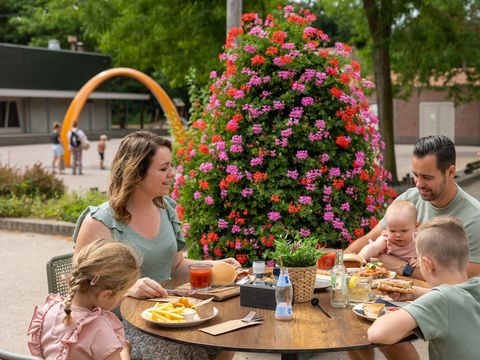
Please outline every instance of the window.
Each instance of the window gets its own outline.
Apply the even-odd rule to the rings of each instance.
[[[16,128],[20,127],[17,107],[17,103],[13,101],[0,101],[0,129],[5,128]]]

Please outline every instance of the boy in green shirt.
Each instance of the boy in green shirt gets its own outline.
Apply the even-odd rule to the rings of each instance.
[[[430,360],[459,358],[463,360],[478,359],[480,352],[480,342],[478,336],[480,329],[480,276],[468,279],[467,272],[467,266],[469,259],[469,252],[466,232],[461,222],[453,217],[438,217],[422,225],[416,241],[417,254],[421,272],[426,280],[433,288],[429,289],[415,287],[415,293],[410,295],[402,295],[395,293],[391,293],[392,298],[404,300],[417,300],[397,311],[389,313],[376,320],[368,330],[368,338],[372,343],[393,344],[399,341],[413,331],[420,337],[429,341],[429,356]]]

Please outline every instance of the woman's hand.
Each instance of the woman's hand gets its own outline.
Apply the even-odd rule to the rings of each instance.
[[[218,260],[224,262],[225,262],[231,265],[232,265],[238,270],[242,269],[242,266],[236,259],[232,258],[225,258],[227,259]]]
[[[167,291],[156,281],[147,277],[136,280],[138,281],[128,290],[128,295],[137,298],[148,298],[163,297],[168,295]]]

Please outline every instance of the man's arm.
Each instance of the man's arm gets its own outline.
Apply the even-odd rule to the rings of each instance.
[[[370,232],[356,240],[345,249],[345,253],[356,253],[358,254],[362,248],[368,244],[368,240],[371,239],[377,239],[381,234],[383,230],[381,226],[378,223]]]
[[[467,272],[468,278],[472,278],[472,277],[480,275],[480,264],[478,263],[469,262],[467,268]]]
[[[389,313],[380,317],[372,324],[368,330],[368,340],[373,343],[390,344],[396,343],[405,337],[417,327],[417,323],[413,317],[404,309],[400,309],[400,310]]]
[[[398,275],[403,275],[403,269],[407,262],[392,255],[384,254],[380,254],[379,257],[379,261],[381,261],[386,268],[391,271],[395,271]],[[425,280],[419,268],[415,268],[411,276],[413,278],[421,280]]]

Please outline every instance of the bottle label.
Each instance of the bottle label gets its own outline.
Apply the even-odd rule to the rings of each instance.
[[[293,314],[291,305],[284,304],[280,304],[276,306],[275,315],[276,318],[279,319],[286,319],[291,318]]]
[[[287,286],[291,283],[290,282],[288,275],[280,275],[278,279],[277,284],[279,286]]]

